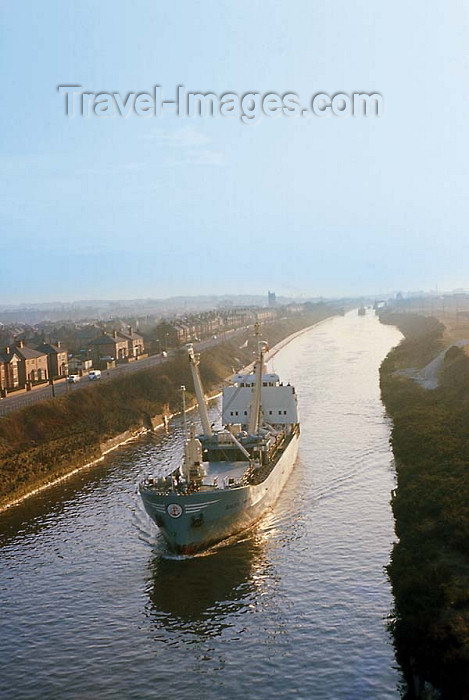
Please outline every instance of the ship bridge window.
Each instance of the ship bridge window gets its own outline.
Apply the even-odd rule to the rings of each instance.
[[[245,417],[247,415],[247,411],[245,409],[244,413]]]
[[[272,415],[273,411],[272,413],[272,410],[269,410],[269,415]]]

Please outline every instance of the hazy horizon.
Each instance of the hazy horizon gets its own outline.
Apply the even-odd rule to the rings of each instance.
[[[23,302],[7,303],[3,304],[0,300],[0,309],[34,306],[64,306],[102,304],[124,304],[144,302],[163,304],[169,302],[188,302],[198,300],[220,302],[224,300],[228,302],[253,299],[257,302],[268,304],[267,294],[257,293],[227,294],[215,292],[211,294],[177,295],[166,297],[158,297],[110,298],[85,298],[65,300],[53,299],[41,301],[28,300]],[[295,296],[276,295],[277,304],[308,301],[317,302],[323,301],[330,302],[343,300],[374,299],[381,299],[390,300],[400,293],[404,298],[421,297],[464,295],[469,294],[469,289],[441,290],[433,290],[392,290],[378,293],[325,296],[308,296],[304,294]]]
[[[180,295],[163,298],[148,298],[120,299],[77,299],[70,301],[57,300],[28,302],[11,304],[0,304],[0,325],[14,322],[28,311],[34,314],[49,313],[62,320],[92,318],[94,314],[110,313],[138,318],[150,315],[166,314],[195,313],[222,308],[237,307],[269,307],[267,295],[257,294],[214,294],[188,296]],[[424,302],[441,300],[441,304],[452,303],[458,305],[458,298],[469,298],[469,290],[458,289],[449,291],[441,290],[395,290],[381,294],[327,297],[308,297],[304,296],[290,297],[280,295],[276,297],[276,306],[307,302],[332,304],[337,303],[368,304],[376,302],[396,302],[401,295],[404,301],[414,302],[420,300]],[[61,312],[70,316],[58,316]],[[86,312],[92,315],[80,315]],[[19,316],[15,317],[16,312]]]
[[[469,287],[468,182],[468,96],[465,88],[469,75],[464,29],[469,19],[469,7],[460,0],[452,1],[450,11],[423,3],[348,3],[344,0],[268,4],[258,1],[186,3],[120,2],[37,3],[3,3],[0,54],[5,67],[3,87],[6,102],[0,118],[4,139],[1,157],[1,240],[0,305],[87,299],[136,299],[213,294],[266,294],[268,288],[285,297],[328,297],[381,295],[390,290],[452,290]],[[91,93],[148,93],[161,85],[165,100],[176,100],[177,86],[218,96],[226,93],[297,94],[305,106],[316,93],[379,93],[383,100],[383,116],[263,117],[248,125],[239,118],[182,118],[168,111],[162,116],[90,117],[67,117],[59,85],[78,85]]]

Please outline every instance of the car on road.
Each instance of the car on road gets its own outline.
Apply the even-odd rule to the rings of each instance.
[[[69,383],[76,383],[80,380],[80,376],[77,374],[72,374],[68,376],[67,381]]]
[[[93,370],[88,373],[88,379],[91,381],[97,380],[101,378],[101,371],[99,370]]]

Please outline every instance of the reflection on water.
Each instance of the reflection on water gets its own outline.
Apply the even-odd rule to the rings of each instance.
[[[192,559],[169,557],[164,542],[145,512],[135,486],[145,473],[165,473],[178,464],[182,450],[181,424],[175,420],[169,435],[141,439],[108,455],[100,464],[0,514],[0,592],[2,607],[0,698],[20,700],[54,699],[67,700],[140,700],[162,694],[184,700],[194,697],[275,700],[397,700],[399,678],[385,621],[393,602],[384,572],[394,536],[389,500],[394,483],[388,426],[379,397],[378,367],[388,350],[399,341],[400,333],[369,315],[359,318],[356,313],[328,321],[287,345],[274,360],[275,369],[298,388],[302,426],[299,460],[276,506],[245,534]],[[211,421],[219,416],[214,406]]]
[[[53,486],[41,491],[34,495],[0,513],[0,547],[7,545],[10,541],[14,541],[19,535],[26,536],[34,536],[39,534],[43,528],[47,528],[52,524],[67,516],[68,509],[81,495],[93,492],[97,486],[107,467],[98,463],[91,468],[85,469]]]
[[[177,631],[197,635],[214,637],[220,635],[225,628],[230,626],[230,617],[242,613],[243,609],[254,604],[255,596],[261,593],[262,580],[269,575],[269,567],[260,536],[250,533],[242,539],[214,548],[207,553],[190,558],[181,559],[156,555],[150,563],[151,578],[149,579],[148,592],[150,604],[147,608],[147,614],[157,627],[163,627],[168,633]]]

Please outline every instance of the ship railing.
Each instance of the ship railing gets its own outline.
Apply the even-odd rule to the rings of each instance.
[[[223,482],[223,488],[226,489],[238,488],[241,486],[245,485],[243,479],[243,478],[224,477]]]

